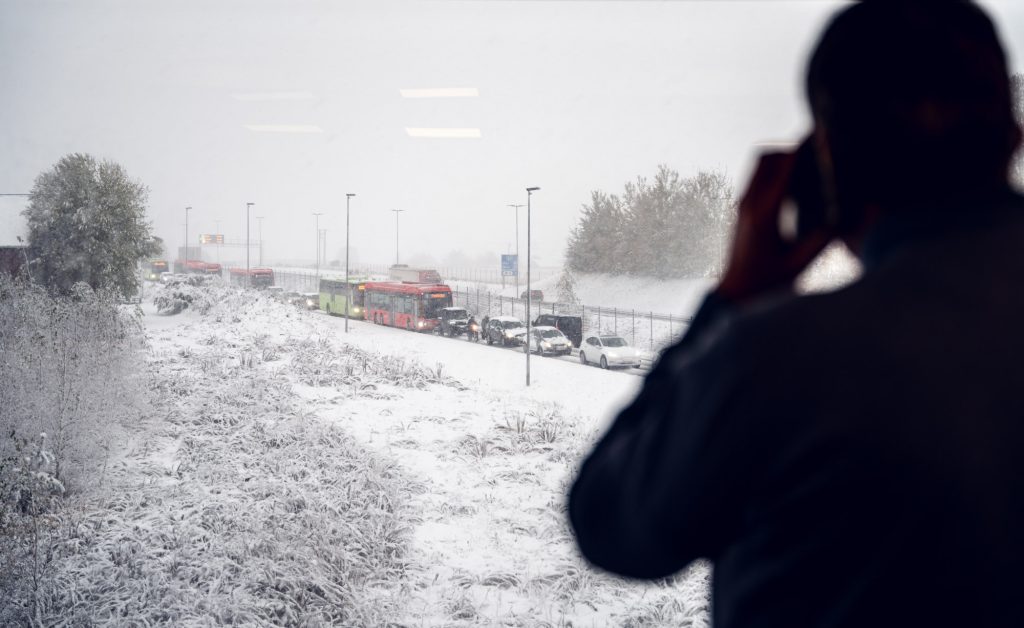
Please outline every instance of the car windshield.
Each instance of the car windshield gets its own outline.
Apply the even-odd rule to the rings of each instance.
[[[501,321],[502,328],[509,329],[523,327],[522,323],[518,321]]]
[[[447,319],[463,319],[468,318],[467,310],[461,309],[449,309],[442,312],[442,316]]]
[[[604,346],[609,347],[625,347],[629,345],[623,338],[615,336],[611,336],[609,337],[602,337],[601,342]]]
[[[560,331],[552,329],[553,330],[545,330],[541,333],[542,337],[547,338],[559,338],[564,336]]]

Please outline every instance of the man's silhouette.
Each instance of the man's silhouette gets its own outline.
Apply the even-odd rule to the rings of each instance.
[[[805,228],[794,242],[779,235],[778,217],[787,197],[801,197],[791,176],[797,158],[786,154],[764,156],[742,202],[728,271],[700,309],[685,337],[666,352],[633,403],[623,411],[583,465],[570,496],[570,515],[582,553],[600,568],[641,579],[668,576],[701,556],[714,562],[713,610],[716,627],[1024,626],[1024,202],[1010,189],[1006,172],[1021,135],[1013,119],[1006,61],[993,26],[980,9],[966,2],[889,1],[854,4],[830,23],[809,64],[807,91],[815,126],[807,144],[818,170],[823,207],[801,205]],[[863,277],[834,293],[797,297],[788,293],[794,279],[829,241],[842,239],[863,261]]]

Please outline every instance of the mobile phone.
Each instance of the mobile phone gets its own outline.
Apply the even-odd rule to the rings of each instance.
[[[839,219],[837,208],[828,195],[813,141],[810,137],[802,142],[797,149],[789,186],[788,196],[796,211],[794,239],[798,240],[810,233],[824,229],[833,230],[838,227]]]

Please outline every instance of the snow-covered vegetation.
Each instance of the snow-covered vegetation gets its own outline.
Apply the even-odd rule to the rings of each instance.
[[[187,309],[203,314],[207,313],[215,304],[215,294],[207,287],[211,284],[221,284],[222,280],[209,275],[186,274],[182,275],[168,275],[163,284],[152,296],[152,302],[161,314],[171,315],[178,314]]]
[[[577,554],[565,517],[565,493],[576,463],[598,431],[598,420],[557,402],[525,395],[515,401],[474,381],[454,379],[443,359],[429,365],[364,335],[357,343],[339,340],[334,319],[275,302],[257,292],[212,285],[189,287],[205,292],[206,314],[190,309],[176,315],[161,315],[151,301],[144,304],[148,347],[134,346],[133,377],[112,374],[108,388],[145,403],[125,426],[104,471],[72,492],[46,492],[52,499],[35,519],[18,511],[18,492],[4,493],[5,522],[20,521],[19,537],[9,524],[2,535],[5,567],[10,567],[16,540],[28,570],[6,572],[2,623],[71,624],[114,623],[128,625],[233,623],[277,625],[707,625],[709,571],[702,564],[676,578],[651,586],[628,582],[591,570]],[[41,439],[19,441],[18,477],[46,483],[51,459]],[[411,342],[452,342],[368,325],[363,329],[392,333]],[[506,356],[504,351],[454,342],[456,348]],[[565,365],[595,378],[630,377]],[[181,287],[154,287],[153,302]]]
[[[0,275],[0,589],[3,593],[0,623],[37,620],[45,615],[42,602],[52,583],[53,551],[63,531],[59,530],[64,503],[87,493],[107,474],[112,457],[119,455],[126,428],[139,417],[142,405],[139,351],[143,341],[138,310],[117,307],[110,294],[97,293],[81,282],[73,286],[69,295],[55,297],[37,285]]]

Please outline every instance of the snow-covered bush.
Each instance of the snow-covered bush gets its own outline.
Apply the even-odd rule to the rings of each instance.
[[[94,292],[84,284],[77,284],[68,296],[54,297],[38,286],[0,275],[0,592],[4,601],[0,616],[0,625],[38,618],[40,597],[51,569],[58,522],[65,508],[59,497],[69,489],[76,492],[99,485],[110,454],[118,442],[122,424],[136,415],[138,356],[141,340],[138,317],[131,311],[117,306],[111,295]]]
[[[359,390],[374,389],[379,385],[392,385],[401,388],[424,389],[433,383],[459,388],[464,388],[458,381],[444,374],[443,366],[439,364],[433,370],[418,362],[395,356],[385,356],[352,346],[348,346],[341,350],[331,344],[326,337],[300,339],[295,345],[295,358],[292,365],[293,372],[302,383],[313,386],[352,387]]]
[[[54,530],[60,506],[59,499],[64,493],[64,486],[54,475],[54,457],[47,449],[46,434],[41,434],[32,439],[14,438],[12,450],[0,458],[0,588],[3,604],[0,608],[0,625],[10,625],[20,618],[28,617],[37,618],[39,594],[52,574]]]
[[[176,330],[172,351],[154,337],[145,374],[151,409],[132,425],[131,446],[107,469],[105,491],[76,495],[48,513],[38,542],[19,544],[22,568],[16,572],[1,563],[0,587],[0,625],[187,625],[375,626],[391,624],[406,601],[409,535],[420,515],[407,504],[420,483],[401,475],[393,461],[371,454],[341,429],[311,414],[305,399],[293,390],[295,382],[281,367],[300,360],[311,346],[267,334],[264,317],[294,315],[295,310],[251,291],[213,285],[203,289],[211,306],[202,320],[184,321]],[[366,353],[360,377],[400,382],[406,377],[425,377],[421,371],[383,366],[384,356]],[[261,355],[277,357],[269,366]]]
[[[89,482],[102,468],[119,425],[137,413],[137,401],[141,390],[139,350],[143,344],[138,309],[119,307],[110,294],[94,292],[84,284],[77,284],[69,296],[54,297],[36,285],[0,276],[0,409],[0,455],[9,456],[18,438],[33,438],[42,433],[48,434],[48,449],[54,455],[54,475],[63,482]]]
[[[215,286],[215,278],[205,275],[194,275],[177,275],[169,278],[157,287],[153,296],[153,302],[159,312],[168,315],[178,314],[186,309],[190,309],[201,314],[206,314],[216,302],[215,298],[224,286]]]

